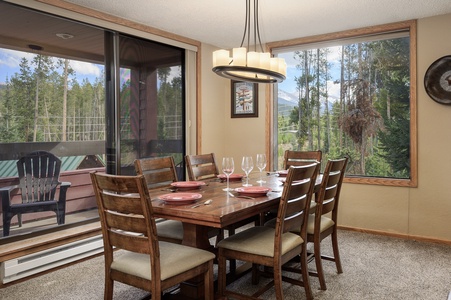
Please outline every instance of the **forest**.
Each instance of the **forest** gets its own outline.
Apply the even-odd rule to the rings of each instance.
[[[322,150],[324,160],[347,156],[350,160],[348,166],[347,175],[401,178],[410,178],[410,46],[408,37],[397,38],[338,46],[339,59],[334,64],[328,58],[331,54],[331,48],[312,49],[292,52],[297,64],[298,75],[295,79],[298,103],[288,114],[279,114],[278,123],[278,156],[283,158],[283,153],[286,149],[299,150]],[[340,86],[340,96],[335,99],[331,98],[327,86],[330,81]],[[338,70],[338,78],[332,78],[332,70]]]

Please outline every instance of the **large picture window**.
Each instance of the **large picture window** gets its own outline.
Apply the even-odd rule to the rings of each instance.
[[[414,52],[415,42],[414,21],[400,24],[361,30],[359,37],[349,32],[295,41],[292,45],[276,48],[272,51],[287,61],[287,79],[275,88],[273,137],[274,169],[281,169],[284,150],[322,150],[324,160],[346,156],[350,159],[347,171],[347,181],[404,186],[415,186],[416,182],[415,91],[415,57]]]

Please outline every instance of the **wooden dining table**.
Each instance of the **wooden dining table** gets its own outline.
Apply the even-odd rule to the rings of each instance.
[[[268,193],[258,196],[252,196],[252,199],[246,198],[241,198],[237,192],[233,191],[230,193],[222,190],[228,186],[226,182],[219,179],[209,180],[202,186],[198,189],[186,191],[177,191],[174,193],[181,192],[201,194],[201,198],[188,204],[182,205],[175,205],[160,199],[160,197],[173,191],[173,189],[166,189],[154,190],[150,192],[153,210],[156,217],[161,218],[181,221],[183,224],[183,244],[203,249],[211,249],[208,232],[213,228],[223,229],[227,226],[271,210],[277,209],[283,188],[283,182],[281,177],[271,173],[270,175],[265,174],[263,178],[266,182],[261,184],[256,182],[260,177],[257,174],[250,176],[249,181],[253,186],[261,186],[271,189]],[[244,182],[240,181],[230,181],[229,185],[231,189],[241,188]],[[203,203],[208,200],[211,200],[211,204],[192,207],[196,204]]]

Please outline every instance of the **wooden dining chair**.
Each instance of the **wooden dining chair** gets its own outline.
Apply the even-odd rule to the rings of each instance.
[[[190,155],[186,155],[185,158],[188,174],[189,180],[194,181],[210,179],[216,178],[219,173],[214,153],[207,153],[209,154]]]
[[[143,175],[146,181],[148,189],[169,188],[171,183],[178,181],[174,160],[172,156],[167,156],[165,157],[157,157],[136,159],[134,163],[136,172],[139,175]],[[157,222],[157,232],[159,240],[181,244],[183,239],[183,225],[181,221],[160,219]]]
[[[274,285],[277,300],[283,299],[282,280],[304,287],[307,299],[312,299],[312,295],[307,268],[306,242],[308,213],[312,195],[314,188],[319,164],[315,163],[304,166],[290,167],[280,201],[275,227],[263,226],[257,226],[249,228],[223,240],[218,243],[218,290],[219,296],[229,295],[241,299],[245,298],[254,299],[262,294]],[[232,259],[250,262],[254,265],[262,265],[273,269],[273,280],[251,296],[247,295],[241,295],[234,291],[226,290],[226,259]],[[302,276],[302,280],[291,278],[289,279],[283,276],[281,266],[296,256],[300,257]],[[258,280],[259,268],[254,268],[254,278]]]
[[[322,156],[322,152],[321,150],[313,151],[298,151],[286,150],[284,153],[284,162],[283,167],[286,171],[290,166],[297,166],[309,164],[316,161],[321,163]]]
[[[219,174],[218,168],[215,157],[214,153],[207,153],[209,154],[190,155],[186,155],[185,158],[189,179],[194,181],[212,179],[216,179]],[[255,224],[259,224],[260,220],[259,214],[254,216],[246,219],[236,223],[230,225],[222,229],[216,237],[216,244],[224,238],[224,230],[227,230],[228,236],[235,235],[236,229],[242,227],[251,223]],[[231,259],[230,264],[230,271],[234,272],[236,268],[236,261]]]
[[[320,190],[315,195],[316,206],[314,214],[310,214],[307,229],[307,241],[314,244],[314,250],[313,254],[309,255],[309,261],[315,259],[316,271],[311,271],[310,274],[319,278],[321,290],[327,290],[324,273],[322,266],[322,260],[334,261],[336,265],[338,273],[343,273],[339,253],[337,232],[339,200],[342,184],[348,160],[348,158],[333,160],[328,160],[322,179]],[[321,253],[321,241],[330,235],[333,251],[333,256],[328,256]]]
[[[112,299],[113,295],[114,282],[118,281],[150,292],[152,299],[161,299],[164,290],[197,276],[202,276],[204,283],[204,289],[205,299],[214,299],[213,280],[213,260],[216,256],[208,251],[182,245],[157,240],[157,231],[147,184],[143,176],[125,176],[101,174],[93,172],[91,176],[94,187],[101,223],[104,246],[105,270],[105,284],[104,299]]]

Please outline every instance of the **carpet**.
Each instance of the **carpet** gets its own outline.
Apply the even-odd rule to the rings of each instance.
[[[386,299],[405,300],[447,300],[451,290],[451,246],[442,244],[429,243],[349,231],[339,230],[339,244],[343,268],[343,274],[337,274],[334,262],[323,262],[327,286],[327,291],[319,290],[318,278],[310,277],[310,282],[315,299],[322,300],[336,299],[357,300],[365,299],[372,300]],[[0,299],[5,300],[30,299],[39,300],[60,299],[83,300],[103,299],[104,276],[103,257],[97,257],[8,287],[0,290]],[[146,296],[147,292],[115,282],[114,299],[140,299]],[[241,292],[250,293],[258,287],[251,285],[249,273],[237,281],[231,284],[226,288]],[[284,299],[305,299],[304,288],[284,283]],[[322,252],[332,254],[329,238],[322,241]],[[272,289],[263,294],[262,299],[276,299]],[[266,279],[262,278],[260,285],[265,283]],[[309,266],[314,270],[314,261]],[[300,275],[287,274],[294,277]]]

